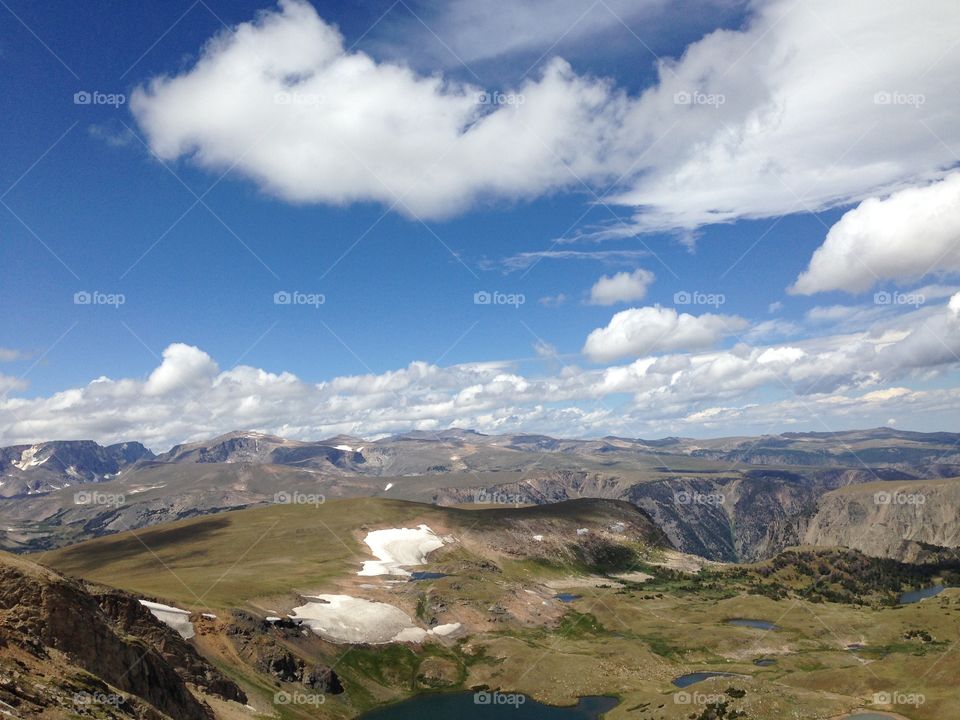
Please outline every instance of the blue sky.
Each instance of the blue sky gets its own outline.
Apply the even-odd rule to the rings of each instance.
[[[7,0],[0,39],[4,112],[0,117],[0,239],[2,243],[0,439],[21,442],[48,436],[145,437],[158,445],[243,426],[307,437],[341,430],[369,434],[466,422],[488,430],[525,429],[563,434],[714,434],[864,426],[893,420],[906,427],[950,429],[956,357],[950,302],[957,270],[955,226],[939,210],[952,206],[956,100],[945,96],[960,59],[936,24],[912,17],[927,40],[900,48],[900,67],[826,75],[806,60],[776,59],[784,46],[823,56],[809,24],[829,22],[843,38],[827,66],[854,52],[869,62],[875,41],[855,36],[856,13],[804,17],[788,3],[580,3],[546,0],[521,6],[492,2],[481,15],[468,3],[191,3],[37,4]],[[222,408],[194,413],[204,394],[222,392],[223,374],[238,364],[302,382],[310,402],[239,383]],[[367,374],[389,378],[418,361],[438,370],[382,394],[333,388],[334,379]],[[741,372],[685,382],[683,367],[723,361],[751,359]],[[469,105],[476,92],[522,95],[522,107]],[[167,370],[180,385],[168,397],[149,387],[170,347]],[[316,99],[317,107],[276,108],[276,88]],[[481,291],[523,296],[519,307],[475,304]],[[281,291],[323,295],[320,306],[276,304]],[[123,94],[123,104],[75,104],[75,93]],[[83,291],[123,296],[120,306],[75,303]],[[805,357],[781,351],[777,373],[756,358],[775,348],[800,348]],[[603,275],[618,289],[604,305],[590,299]],[[823,108],[804,104],[811,78],[820,75]],[[903,19],[891,16],[872,28],[900,38]],[[257,91],[271,94],[263,120],[246,98]],[[87,383],[109,377],[118,389],[104,400]],[[874,293],[898,290],[923,297],[885,304]],[[151,419],[129,412],[146,397],[160,403]],[[655,384],[643,364],[678,363]],[[700,292],[721,302],[685,305],[682,294]],[[612,376],[631,372],[648,379],[609,387]],[[760,367],[766,374],[740,387],[731,381]],[[479,378],[459,371],[475,363],[494,363]],[[877,392],[875,408],[856,410],[857,397]],[[842,336],[862,348],[837,360]],[[358,60],[370,63],[363,76],[342,80]],[[914,218],[909,227],[896,228],[886,212]],[[909,334],[935,327],[936,343]],[[519,257],[547,253],[525,268]],[[809,267],[807,284],[787,291]],[[798,366],[823,369],[816,379]],[[74,388],[79,400],[59,403]]]

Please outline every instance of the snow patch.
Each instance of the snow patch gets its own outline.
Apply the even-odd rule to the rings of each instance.
[[[443,546],[444,542],[424,523],[417,528],[399,528],[378,530],[368,533],[364,540],[377,560],[365,561],[358,575],[363,576],[395,575],[404,576],[411,575],[401,566],[424,565],[429,553]]]
[[[448,636],[461,629],[461,623],[457,622],[458,623],[453,623],[438,625],[433,628],[429,633],[434,635],[441,636]]]
[[[422,642],[430,636],[447,637],[461,629],[461,623],[451,623],[437,626],[429,630],[418,627],[401,609],[387,603],[371,601],[346,595],[332,595],[307,596],[307,600],[314,600],[291,610],[290,618],[299,620],[316,634],[331,642],[340,643],[355,643],[384,644],[392,642]]]
[[[418,627],[410,627],[402,630],[394,636],[393,641],[396,642],[407,642],[420,643],[429,635],[428,631]]]
[[[166,487],[166,483],[146,486],[139,486],[128,490],[126,494],[132,495],[137,494],[156,489],[160,489]]]
[[[411,619],[401,610],[386,603],[370,601],[349,596],[325,594],[309,598],[320,602],[309,602],[292,610],[290,616],[301,621],[315,633],[328,640],[340,643],[361,643],[382,644],[391,642],[405,631],[417,630]]]
[[[13,461],[12,464],[22,470],[41,465],[49,460],[52,454],[46,456],[38,459],[35,455],[42,449],[42,445],[34,445],[21,452],[21,456],[19,461]]]
[[[140,599],[140,604],[147,608],[156,618],[177,632],[185,639],[191,638],[195,635],[193,625],[189,620],[190,612],[179,608]]]

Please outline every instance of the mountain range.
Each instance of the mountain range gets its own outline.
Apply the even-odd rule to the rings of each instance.
[[[846,545],[870,554],[905,559],[922,557],[929,546],[955,546],[960,540],[942,507],[954,507],[960,484],[960,434],[911,432],[879,427],[872,430],[708,439],[670,438],[651,440],[610,437],[593,440],[564,439],[534,434],[486,435],[471,430],[417,431],[369,441],[344,435],[317,441],[291,440],[258,432],[236,431],[205,441],[180,444],[157,455],[136,441],[103,447],[91,441],[54,441],[0,448],[0,548],[15,551],[45,549],[91,537],[189,517],[296,498],[298,494],[326,499],[367,496],[396,498],[446,505],[542,504],[583,497],[626,500],[646,511],[679,549],[718,561],[751,561],[767,558],[792,545]],[[876,502],[876,493],[887,494],[889,502]]]

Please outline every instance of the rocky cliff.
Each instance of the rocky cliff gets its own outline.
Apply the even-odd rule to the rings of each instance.
[[[954,548],[960,546],[960,525],[957,521],[957,509],[960,505],[960,479],[871,483],[839,489],[826,494],[819,499],[816,509],[802,535],[804,544],[849,547],[874,556],[889,557],[908,562],[921,559],[931,546]]]
[[[0,701],[20,716],[92,714],[105,717],[174,718],[181,720],[208,720],[212,715],[210,708],[189,689],[188,682],[211,694],[245,702],[243,691],[213,668],[174,632],[159,622],[131,596],[117,591],[90,591],[85,586],[35,564],[4,553],[0,555]]]

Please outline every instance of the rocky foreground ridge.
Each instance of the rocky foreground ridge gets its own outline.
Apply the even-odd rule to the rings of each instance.
[[[244,692],[199,655],[191,644],[158,620],[132,596],[121,591],[89,586],[17,557],[0,552],[0,708],[9,717],[60,717],[82,715],[147,719],[208,720],[214,715],[204,696],[246,703]]]

